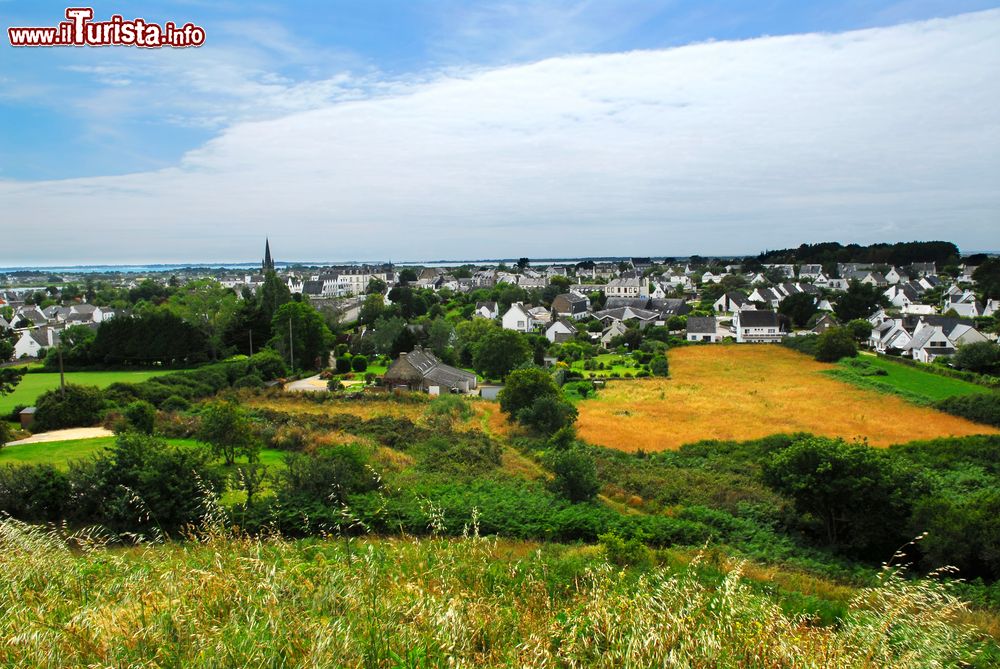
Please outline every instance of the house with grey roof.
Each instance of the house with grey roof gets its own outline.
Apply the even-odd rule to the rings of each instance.
[[[686,340],[690,342],[718,342],[722,340],[722,336],[718,329],[716,317],[693,317],[689,316],[687,319],[686,332]]]
[[[552,321],[545,330],[545,336],[551,343],[562,343],[571,339],[575,336],[578,331],[572,320],[564,317],[560,317]]]
[[[419,347],[409,352],[402,352],[389,368],[383,377],[383,384],[391,388],[405,388],[411,390],[422,390],[431,394],[458,393],[469,393],[477,388],[477,377],[473,373],[445,364],[428,350]]]
[[[735,312],[733,319],[733,329],[736,334],[737,343],[778,343],[787,332],[782,320],[777,313],[767,310],[744,310]]]
[[[558,295],[552,300],[552,312],[557,317],[563,317],[578,320],[588,316],[590,308],[590,299],[579,293],[570,292]]]

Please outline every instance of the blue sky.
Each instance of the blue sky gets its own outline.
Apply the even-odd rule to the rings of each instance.
[[[286,259],[469,257],[519,254],[738,253],[820,239],[865,240],[953,237],[970,250],[999,248],[997,199],[983,184],[998,174],[996,115],[969,109],[958,115],[940,97],[991,105],[983,85],[996,80],[1000,35],[997,2],[915,0],[896,2],[698,2],[586,0],[555,2],[380,1],[267,3],[190,1],[93,3],[98,20],[116,13],[157,22],[193,22],[207,29],[206,45],[198,49],[71,48],[15,49],[0,41],[0,231],[19,248],[36,235],[2,220],[4,209],[56,228],[68,220],[64,243],[14,256],[0,248],[0,265],[37,262],[241,260],[269,230]],[[21,0],[0,0],[2,25],[55,26],[67,5]],[[671,105],[705,109],[700,126],[689,118],[642,111]],[[930,163],[894,181],[885,174],[907,161],[908,150]],[[593,188],[611,170],[636,174],[605,193]],[[703,138],[709,132],[740,134],[731,154]],[[746,114],[766,118],[759,148],[747,137]],[[786,121],[774,91],[766,102],[752,96],[778,78],[777,98],[791,100]],[[273,197],[251,209],[238,205],[258,195],[263,183],[275,183]],[[900,125],[900,138],[885,136],[895,114],[911,120]],[[839,119],[824,118],[833,100],[848,102]],[[933,199],[941,210],[913,201],[909,188]],[[929,144],[922,132],[940,133],[948,148]],[[619,140],[613,148],[593,142],[591,132]],[[880,91],[899,86],[898,110]],[[761,165],[742,161],[752,148],[762,149]],[[588,117],[588,102],[596,100],[611,106]],[[281,188],[281,174],[299,170],[295,183]],[[652,81],[647,97],[640,79],[624,87],[631,74]],[[295,166],[279,174],[267,172],[267,165]],[[162,213],[176,203],[181,222]],[[107,213],[136,206],[130,218]],[[856,63],[833,51],[856,52]],[[660,154],[641,154],[660,141]]]

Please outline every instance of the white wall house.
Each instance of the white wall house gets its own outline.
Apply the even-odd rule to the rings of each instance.
[[[507,312],[503,315],[501,320],[503,329],[513,330],[524,333],[531,332],[534,328],[535,323],[528,311],[521,302],[516,302],[511,305]]]
[[[771,311],[755,310],[736,311],[733,318],[733,328],[738,343],[778,343],[785,333],[777,314]]]

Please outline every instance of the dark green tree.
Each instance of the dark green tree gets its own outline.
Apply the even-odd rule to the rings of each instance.
[[[788,316],[796,327],[805,328],[810,319],[817,311],[816,301],[813,295],[809,293],[795,293],[787,297],[779,304],[778,313]]]
[[[473,365],[477,372],[488,378],[495,379],[504,379],[515,368],[526,363],[531,360],[531,350],[523,337],[513,330],[496,329],[486,334],[478,343],[473,354]]]
[[[553,491],[568,500],[575,503],[593,501],[600,489],[596,466],[593,458],[585,449],[578,447],[571,447],[567,449],[554,451],[550,457],[549,466],[555,476],[550,485]]]
[[[238,456],[255,454],[259,448],[258,440],[254,432],[252,422],[245,410],[231,402],[220,401],[208,404],[202,412],[200,426],[197,439],[209,445],[214,456],[223,459],[227,466],[233,465]]]
[[[827,330],[817,338],[815,359],[822,362],[835,362],[843,358],[857,356],[857,346],[850,330],[842,327],[835,327]]]
[[[325,366],[327,357],[334,340],[324,320],[317,310],[307,303],[297,302],[290,302],[279,307],[272,320],[272,337],[271,346],[280,352],[285,359],[302,369],[318,369]]]

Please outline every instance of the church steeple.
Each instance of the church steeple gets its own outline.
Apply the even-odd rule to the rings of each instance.
[[[266,237],[265,248],[265,253],[264,258],[262,264],[262,272],[265,273],[275,270],[274,263],[272,258],[270,249],[269,245],[269,241]]]

